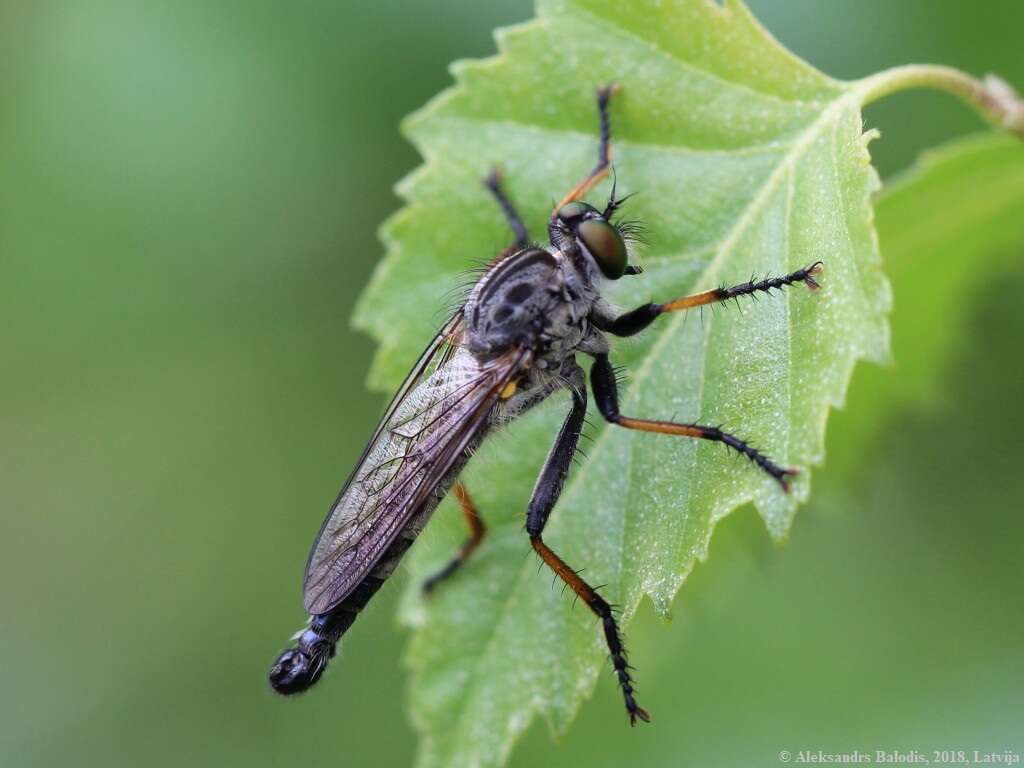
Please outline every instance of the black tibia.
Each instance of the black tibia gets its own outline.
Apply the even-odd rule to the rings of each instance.
[[[586,397],[584,388],[573,389],[573,406],[565,421],[542,469],[529,504],[526,527],[534,550],[544,561],[600,619],[616,676],[621,689],[631,724],[635,724],[638,719],[649,721],[651,715],[637,704],[626,653],[612,607],[543,541],[541,534],[545,524],[562,490],[583,425],[586,409]]]
[[[744,456],[779,483],[785,492],[789,490],[788,478],[797,474],[796,470],[782,468],[755,448],[733,435],[722,431],[719,427],[632,418],[619,414],[617,384],[613,369],[606,355],[597,355],[591,370],[591,383],[598,409],[608,422],[627,428],[656,433],[684,436],[721,442]]]
[[[468,559],[477,548],[486,534],[486,527],[473,501],[463,483],[458,482],[455,487],[455,494],[459,505],[468,526],[469,534],[466,540],[449,562],[440,570],[424,581],[423,592],[429,595],[438,584],[453,575]]]
[[[495,168],[484,178],[483,183],[494,196],[504,215],[509,226],[512,230],[515,238],[512,248],[520,250],[526,247],[529,242],[529,235],[526,227],[515,207],[505,192],[502,185],[503,177],[500,169]]]
[[[710,304],[718,303],[761,292],[768,293],[774,289],[781,289],[799,282],[805,283],[812,291],[820,287],[815,277],[822,271],[822,262],[817,262],[809,266],[780,277],[768,278],[758,281],[751,281],[726,288],[720,288],[684,297],[662,304],[654,303],[643,305],[612,320],[599,325],[600,329],[618,336],[630,336],[644,329],[662,314]]]
[[[562,491],[582,430],[586,413],[586,401],[585,378],[581,370],[577,368],[578,387],[572,389],[572,407],[561,428],[557,438],[541,470],[528,507],[526,529],[530,535],[539,535],[543,529],[547,519]]]

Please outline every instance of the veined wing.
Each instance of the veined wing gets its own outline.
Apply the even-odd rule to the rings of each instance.
[[[330,509],[322,524],[308,558],[304,580],[304,590],[308,600],[310,574],[313,568],[313,562],[326,531],[342,501],[349,492],[354,479],[366,462],[373,448],[379,443],[382,433],[392,418],[396,409],[404,402],[409,393],[425,380],[439,372],[451,359],[462,340],[463,326],[461,307],[441,328],[421,355],[389,403],[373,434]]]
[[[392,416],[395,410],[411,391],[428,376],[444,367],[450,360],[461,343],[463,331],[462,309],[460,308],[443,326],[422,354],[390,402],[371,439],[359,460],[360,465]],[[335,502],[335,507],[344,494],[355,473],[354,470]]]
[[[481,429],[507,383],[520,371],[528,353],[516,350],[487,363],[479,363],[467,349],[434,341],[396,396],[371,441],[324,522],[307,564],[304,588],[306,609],[313,614],[326,613],[344,599],[370,572],[415,513],[421,508]],[[456,324],[448,333],[458,333],[461,329]],[[440,352],[439,363],[431,365]]]

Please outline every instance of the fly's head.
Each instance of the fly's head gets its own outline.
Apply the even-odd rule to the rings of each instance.
[[[639,274],[640,268],[629,265],[629,251],[627,241],[635,238],[637,226],[634,222],[618,222],[612,220],[613,214],[625,199],[615,199],[613,190],[612,197],[603,212],[583,201],[569,202],[558,209],[549,226],[553,245],[575,256],[586,266],[589,273],[602,275],[605,279],[616,280],[624,275]]]

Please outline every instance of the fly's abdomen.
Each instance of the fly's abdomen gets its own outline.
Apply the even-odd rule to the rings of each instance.
[[[437,357],[442,345],[435,343],[427,354],[428,363],[419,363],[391,406],[324,522],[308,560],[304,584],[304,605],[311,615],[309,625],[295,637],[296,644],[279,655],[269,674],[271,687],[285,695],[303,692],[315,684],[336,652],[341,637],[397,565],[492,424],[490,416],[510,383],[525,370],[530,352],[521,349],[484,361],[459,342],[461,332],[450,331],[452,350]],[[439,364],[431,372],[428,361],[436,358]]]
[[[358,616],[394,570],[422,527],[413,532],[409,530],[410,535],[400,535],[370,574],[337,606],[328,613],[311,616],[308,626],[295,637],[296,645],[282,652],[273,665],[269,674],[270,685],[278,694],[289,695],[305,692],[318,681],[330,660],[336,653],[340,638],[352,625]]]
[[[308,626],[295,636],[296,645],[280,654],[270,670],[269,683],[278,694],[291,695],[304,692],[314,685],[320,678],[331,658],[335,656],[341,636],[352,626],[359,614],[383,584],[411,543],[411,539],[399,538],[392,546],[392,551],[381,561],[390,560],[390,569],[386,575],[378,575],[376,571],[367,576],[342,602],[329,613],[311,616]]]
[[[474,441],[420,510],[414,514],[371,571],[339,604],[326,613],[312,615],[306,628],[293,637],[297,644],[279,654],[269,673],[269,681],[272,688],[281,695],[291,695],[305,692],[320,679],[329,662],[336,654],[341,637],[354,623],[361,612],[397,567],[399,563],[453,483],[479,441]]]

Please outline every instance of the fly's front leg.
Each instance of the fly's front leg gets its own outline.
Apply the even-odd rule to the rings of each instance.
[[[635,726],[636,720],[650,721],[650,714],[638,705],[634,697],[634,688],[621,635],[611,605],[558,556],[542,539],[542,530],[562,490],[583,426],[586,409],[585,381],[582,370],[577,367],[571,379],[573,398],[572,409],[565,421],[542,469],[529,504],[526,527],[533,549],[555,573],[600,619],[614,669],[631,723]]]
[[[555,207],[551,217],[551,225],[555,222],[560,208],[568,203],[579,200],[587,194],[591,189],[608,175],[611,158],[610,131],[610,121],[608,111],[608,105],[613,95],[618,92],[619,87],[616,83],[602,86],[597,89],[597,104],[599,116],[599,127],[600,133],[597,163],[589,174],[574,187]]]
[[[454,493],[469,529],[469,535],[463,544],[449,562],[440,570],[424,581],[423,592],[429,596],[438,584],[451,576],[462,567],[475,550],[479,547],[486,533],[486,527],[477,509],[464,484],[460,481],[455,484]]]
[[[591,383],[598,408],[607,421],[629,429],[703,439],[721,442],[744,456],[775,480],[787,493],[789,489],[789,478],[797,474],[797,470],[780,467],[769,458],[743,440],[716,427],[709,426],[632,418],[620,414],[618,404],[617,381],[612,367],[606,354],[597,354],[591,372]]]
[[[728,288],[724,287],[680,298],[661,304],[654,303],[646,304],[612,319],[597,323],[601,329],[617,336],[630,336],[644,329],[663,314],[726,301],[761,292],[769,293],[772,289],[781,289],[787,286],[802,282],[812,290],[817,290],[820,286],[815,278],[821,273],[823,265],[820,261],[780,277],[742,283]]]
[[[516,251],[521,250],[529,244],[529,237],[527,229],[521,217],[505,192],[502,184],[503,178],[500,169],[495,168],[482,180],[485,186],[495,198],[504,215],[509,226],[513,232],[515,239],[507,251]]]

